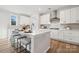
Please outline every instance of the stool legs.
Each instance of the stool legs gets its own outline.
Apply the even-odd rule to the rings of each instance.
[[[21,52],[21,38],[20,40],[20,44],[18,41],[19,39],[17,39],[17,48],[17,52]],[[19,46],[18,47],[18,45],[19,45]]]
[[[17,53],[18,51],[18,38],[17,40]]]
[[[20,53],[21,51],[21,38],[20,40]]]
[[[17,48],[17,52],[22,52],[21,46],[22,44],[21,39],[17,38],[17,44],[16,42],[17,46],[16,44]],[[29,50],[31,48],[30,45],[31,42],[30,42],[25,45],[26,47],[25,49],[27,50],[27,46],[28,44],[29,46]],[[19,46],[18,47],[18,45],[19,45]]]

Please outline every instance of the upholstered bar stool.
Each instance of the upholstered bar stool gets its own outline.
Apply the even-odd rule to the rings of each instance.
[[[23,52],[25,50],[27,50],[25,52],[30,52],[31,47],[30,49],[31,46],[31,39],[26,36],[22,36],[18,38],[17,39],[17,48],[18,46],[19,43],[20,47],[20,51],[18,52]],[[22,46],[24,49],[22,51],[21,48]],[[27,49],[28,47],[29,49]],[[17,49],[17,50],[18,50],[19,49]]]
[[[14,39],[14,47],[18,52],[18,48],[21,46],[18,44],[18,39],[22,36],[19,34],[15,35],[13,35]],[[19,45],[19,46],[18,47],[18,45]]]

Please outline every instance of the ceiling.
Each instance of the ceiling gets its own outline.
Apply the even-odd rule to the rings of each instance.
[[[68,6],[66,5],[0,5],[0,8],[13,12],[18,13],[30,15],[33,13],[39,13],[37,12],[42,13],[44,13],[48,11],[48,8],[52,8],[50,9],[55,10],[61,8],[65,6]]]

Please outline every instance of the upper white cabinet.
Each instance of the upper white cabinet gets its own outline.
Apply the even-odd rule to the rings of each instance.
[[[79,7],[75,7],[77,8],[71,8],[71,21],[72,19],[71,23],[79,23]]]
[[[71,13],[70,11],[72,10],[68,9],[66,10],[65,11],[65,23],[70,23],[71,22],[70,18],[71,20],[71,15],[70,17]]]
[[[63,24],[67,24],[71,23],[71,24],[75,23],[79,23],[79,7],[75,7],[75,8],[68,9],[60,11],[60,23]]]
[[[40,24],[50,24],[50,14],[49,13],[47,14],[41,15],[40,18]]]
[[[65,11],[61,11],[60,14],[60,21],[61,25],[63,23],[65,23]]]
[[[70,11],[72,10],[68,9],[66,10],[62,10],[60,13],[60,23],[63,24],[70,23],[70,16],[71,18],[70,14],[71,12]]]

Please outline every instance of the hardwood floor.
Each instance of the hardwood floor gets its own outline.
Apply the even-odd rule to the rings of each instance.
[[[15,53],[15,51],[13,47],[11,47],[10,42],[8,40],[4,39],[0,39],[0,53]]]
[[[70,44],[63,42],[55,40],[52,39],[50,42],[50,49],[46,52],[49,53],[79,53],[79,46],[77,45]],[[4,39],[0,39],[0,53],[16,53],[16,52],[13,47],[12,48],[9,41]]]
[[[50,47],[51,47],[48,51],[48,53],[79,53],[79,46],[77,45],[75,45],[63,42],[55,40],[52,39],[51,42]]]

